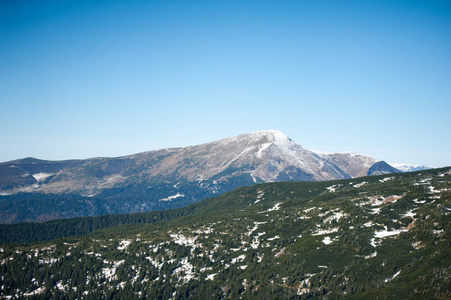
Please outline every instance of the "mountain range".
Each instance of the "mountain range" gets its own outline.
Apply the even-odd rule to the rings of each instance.
[[[80,160],[50,161],[28,158],[0,163],[0,218],[5,223],[14,223],[28,221],[43,221],[59,218],[117,213],[132,213],[180,207],[227,192],[239,187],[252,185],[258,183],[284,181],[320,181],[355,178],[370,175],[386,174],[400,171],[387,163],[365,155],[347,152],[343,153],[322,153],[304,148],[279,131],[273,130],[266,130],[223,139],[209,143],[193,146],[157,150],[114,158],[95,158]]]
[[[402,172],[410,172],[419,171],[427,169],[431,169],[435,167],[424,165],[409,164],[397,163],[390,163],[391,166],[401,171]]]

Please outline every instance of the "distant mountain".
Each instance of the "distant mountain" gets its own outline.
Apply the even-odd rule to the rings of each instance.
[[[389,163],[391,166],[397,169],[402,172],[411,172],[425,170],[429,169],[433,169],[435,167],[423,165],[406,164],[398,163]]]
[[[380,161],[370,157],[354,153],[320,153],[309,150],[296,143],[279,131],[267,130],[223,139],[202,145],[158,150],[114,158],[95,158],[83,160],[49,161],[28,158],[0,164],[0,210],[0,218],[5,222],[42,221],[63,217],[85,216],[102,214],[139,212],[179,207],[241,187],[263,182],[286,181],[318,181],[353,178],[368,175],[371,168]],[[384,163],[384,173],[399,172]]]
[[[352,178],[361,177],[369,175],[368,172],[371,166],[372,166],[379,161],[374,158],[353,152],[329,153],[324,153],[316,152],[326,159],[330,161],[336,165],[341,169],[351,176]]]
[[[396,173],[400,172],[399,170],[393,167],[387,163],[383,161],[379,161],[370,167],[368,171],[368,175],[381,175],[385,174]]]

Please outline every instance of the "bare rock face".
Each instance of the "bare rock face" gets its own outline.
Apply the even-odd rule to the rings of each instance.
[[[177,164],[183,174],[191,177],[195,176],[203,180],[208,179],[229,169],[233,169],[238,174],[249,174],[255,182],[262,182],[286,180],[326,180],[340,178],[347,178],[346,174],[324,158],[304,148],[290,139],[279,131],[267,130],[224,139],[214,142],[197,146],[185,148],[177,155]],[[190,165],[180,165],[185,160],[192,160]]]
[[[341,153],[335,153],[325,154],[326,157],[333,163],[348,174],[354,178],[359,177],[367,176],[368,171],[371,166],[375,164],[375,163],[379,161],[371,157],[356,153],[350,152],[345,152]]]
[[[350,178],[368,175],[369,168],[378,161],[368,156],[352,153],[337,153],[327,154],[315,152],[304,148],[279,131],[267,130],[231,137],[200,145],[151,151],[117,158],[95,158],[83,160],[55,161],[46,161],[30,158],[8,162],[0,163],[0,196],[15,195],[19,193],[36,194],[74,194],[87,198],[82,200],[92,207],[96,205],[94,200],[98,198],[103,208],[96,208],[95,212],[118,213],[155,210],[182,206],[235,189],[239,187],[256,183],[279,181],[319,181]],[[115,200],[115,205],[108,202]]]

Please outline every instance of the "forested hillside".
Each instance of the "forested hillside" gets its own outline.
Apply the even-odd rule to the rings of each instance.
[[[451,295],[451,214],[451,168],[445,168],[412,173],[394,174],[328,182],[273,183],[241,188],[216,198],[206,200],[187,209],[186,216],[169,213],[174,219],[150,224],[137,223],[105,229],[82,236],[37,243],[1,245],[0,253],[0,296],[5,297],[108,299],[187,299],[249,298],[254,299],[282,298],[293,299],[321,298],[330,299],[449,299]]]

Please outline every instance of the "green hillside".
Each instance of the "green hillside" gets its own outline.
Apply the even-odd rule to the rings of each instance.
[[[0,250],[0,297],[91,299],[218,299],[223,298],[242,299],[305,299],[309,298],[334,299],[451,299],[451,293],[451,230],[451,168],[446,168],[410,173],[394,174],[328,182],[269,183],[240,188],[217,198],[209,199],[184,209],[167,211],[169,217],[156,218],[153,224],[142,222],[100,230],[83,236],[29,244],[4,244]]]

